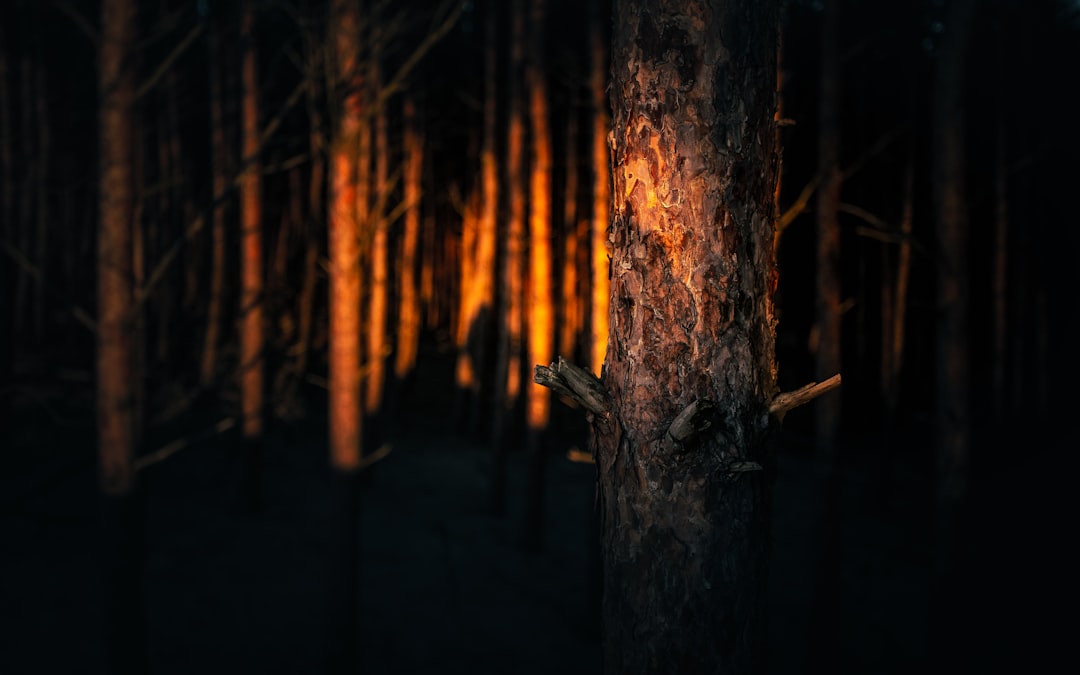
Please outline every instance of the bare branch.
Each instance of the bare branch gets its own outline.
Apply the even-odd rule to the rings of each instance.
[[[194,26],[184,38],[165,58],[159,65],[153,74],[137,90],[135,96],[136,102],[150,91],[172,66],[194,42],[204,29],[204,25],[200,23]]]
[[[789,410],[807,403],[817,397],[839,387],[841,383],[841,374],[837,374],[820,383],[814,382],[794,391],[778,394],[769,405],[769,412],[781,419]]]
[[[96,47],[100,42],[100,35],[89,20],[70,2],[66,0],[51,0],[52,5],[71,20],[89,39]]]
[[[221,420],[211,427],[201,432],[175,440],[148,454],[137,458],[133,463],[133,467],[136,472],[144,469],[167,458],[175,453],[196,443],[206,440],[235,426],[236,421],[235,417],[228,417]]]
[[[29,260],[21,251],[5,241],[0,240],[0,249],[20,267],[40,286],[49,291],[50,295],[61,297],[62,300],[68,304],[68,310],[77,321],[93,333],[97,333],[97,324],[87,311],[73,302],[68,300],[49,288],[40,269]]]

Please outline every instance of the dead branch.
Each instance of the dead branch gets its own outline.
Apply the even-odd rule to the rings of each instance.
[[[769,412],[782,420],[784,415],[792,409],[807,403],[817,397],[839,387],[841,383],[841,374],[838,373],[822,382],[814,382],[793,391],[778,394],[770,403]]]
[[[133,465],[134,471],[140,471],[167,458],[175,453],[196,443],[206,440],[235,426],[237,420],[233,417],[228,417],[221,420],[210,428],[188,436],[177,439],[146,455],[141,456],[134,461]]]

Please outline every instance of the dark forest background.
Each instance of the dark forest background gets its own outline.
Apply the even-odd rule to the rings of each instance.
[[[326,165],[334,113],[325,60],[327,7],[317,0],[257,0],[253,34],[241,32],[239,2],[150,0],[137,3],[135,168],[136,229],[144,292],[137,331],[141,471],[167,472],[174,461],[194,481],[207,448],[234,445],[239,407],[239,209],[235,178],[241,170],[240,45],[254,38],[258,57],[260,122],[274,127],[260,150],[265,274],[266,447],[295,444],[318,465],[326,459],[327,380]],[[969,323],[967,327],[970,475],[961,571],[965,622],[987,601],[1031,640],[1053,640],[1039,608],[1059,602],[1060,502],[1068,492],[1061,466],[1071,450],[1075,348],[1078,152],[1080,5],[1067,0],[990,0],[974,3],[963,83]],[[950,2],[839,2],[838,157],[843,176],[838,267],[842,300],[840,417],[836,430],[823,430],[811,404],[786,416],[782,452],[790,460],[859,478],[857,494],[840,497],[843,508],[930,530],[933,503],[938,243],[934,207],[934,80]],[[99,2],[16,0],[0,7],[0,521],[29,544],[44,499],[75,513],[85,508],[64,481],[93,480],[95,264],[98,205],[97,53]],[[366,421],[365,453],[388,444],[395,450],[370,469],[371,494],[380,494],[379,475],[423,482],[460,475],[416,447],[406,475],[390,466],[411,444],[442,443],[470,463],[485,462],[489,445],[503,445],[517,463],[531,433],[521,400],[510,410],[506,436],[492,441],[486,412],[493,404],[494,343],[477,345],[457,329],[467,284],[468,224],[481,183],[487,11],[496,12],[496,157],[505,158],[512,50],[509,2],[468,0],[459,6],[413,0],[367,4],[380,35],[383,75],[397,73],[451,11],[461,14],[385,98],[390,173],[380,204],[388,223],[392,278],[400,259],[406,97],[424,136],[420,251],[410,265],[433,281],[422,301],[418,359],[406,375],[386,374],[387,404]],[[789,218],[778,242],[777,349],[780,389],[791,390],[822,377],[815,370],[816,191],[819,163],[823,2],[784,3],[781,60],[782,175],[777,214]],[[551,194],[554,306],[560,305],[571,277],[580,317],[589,317],[588,239],[581,234],[594,191],[590,150],[596,111],[590,102],[590,33],[594,11],[610,31],[610,4],[550,0],[542,41],[553,161]],[[212,378],[200,377],[210,296],[211,220],[217,206],[227,222],[222,332]],[[540,438],[557,472],[575,472],[558,462],[588,457],[583,412],[556,403]],[[885,369],[892,294],[904,243],[911,252],[902,363],[894,383]],[[221,77],[226,191],[214,192],[210,73]],[[587,363],[592,342],[580,318],[564,356]],[[484,381],[464,386],[454,365],[468,352]],[[804,511],[827,521],[829,490],[821,487]],[[387,345],[395,344],[400,296],[391,289]],[[484,503],[492,474],[472,484]],[[498,206],[501,229],[511,205],[505,195]],[[211,24],[221,40],[216,53],[207,44]],[[11,598],[18,583],[13,570],[3,581]],[[522,362],[520,376],[531,387],[532,364]],[[793,530],[804,505],[790,504]],[[562,244],[572,237],[582,246],[574,255]],[[881,672],[895,672],[886,654],[878,663]],[[300,339],[304,315],[310,316],[310,335]],[[526,492],[511,492],[510,514]],[[808,524],[825,542],[830,529]],[[911,230],[901,230],[908,204]]]

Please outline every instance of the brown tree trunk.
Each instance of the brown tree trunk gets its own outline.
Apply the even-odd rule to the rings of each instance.
[[[332,638],[331,673],[354,673],[358,667],[357,564],[358,487],[357,479],[361,455],[362,413],[360,359],[361,306],[360,223],[366,221],[368,190],[359,183],[368,176],[360,167],[368,157],[369,146],[363,141],[368,127],[363,123],[364,82],[360,61],[361,6],[354,0],[333,0],[330,6],[328,32],[333,51],[335,79],[334,90],[341,92],[330,146],[328,230],[329,312],[329,450],[334,479],[331,496],[340,531],[336,539],[339,548],[330,571],[336,592],[329,608]],[[361,222],[361,208],[366,209]]]
[[[107,608],[105,613],[106,655],[111,672],[136,673],[146,669],[139,575],[142,512],[133,465],[136,441],[133,376],[132,327],[134,291],[132,284],[134,203],[133,154],[135,119],[135,91],[132,67],[136,9],[133,0],[104,0],[101,9],[102,32],[99,47],[99,216],[97,246],[97,428],[99,485],[103,494],[102,531]]]
[[[383,102],[374,113],[374,169],[371,219],[370,278],[370,294],[367,321],[367,362],[365,366],[365,411],[373,425],[368,428],[378,427],[378,418],[382,409],[385,378],[385,365],[388,352],[387,325],[389,294],[389,224],[386,218],[386,208],[389,201],[389,136],[386,106]],[[383,86],[381,73],[380,54],[374,52],[371,57],[372,69],[372,101],[377,98],[379,89]]]
[[[416,106],[412,98],[408,96],[403,103],[404,137],[404,161],[403,194],[405,205],[400,253],[397,269],[398,277],[398,326],[394,373],[399,383],[405,380],[415,368],[417,359],[421,324],[420,309],[416,275],[420,233],[422,177],[424,148],[422,135],[417,120]]]
[[[10,92],[7,26],[0,26],[0,178],[0,237],[6,242],[14,241],[15,230],[14,215],[14,184],[12,178],[14,163],[12,124],[12,98]],[[9,380],[16,358],[16,337],[12,320],[14,309],[13,302],[16,276],[22,274],[13,265],[5,264],[0,275],[0,311],[10,319],[0,332],[0,379]]]
[[[562,249],[558,330],[558,352],[567,358],[576,360],[577,344],[580,331],[578,250],[580,246],[580,234],[578,226],[577,199],[579,178],[578,165],[578,114],[576,104],[570,104],[566,116],[565,148],[563,162],[565,169],[562,227],[561,231]]]
[[[604,563],[604,670],[608,673],[742,673],[764,670],[765,596],[769,533],[769,474],[755,469],[772,466],[766,443],[771,424],[768,409],[775,393],[773,207],[777,157],[774,130],[778,3],[747,0],[723,4],[694,0],[663,4],[645,0],[616,0],[613,44],[614,194],[611,331],[603,383],[607,411],[594,416]]]
[[[506,444],[508,440],[508,429],[520,395],[523,290],[522,285],[524,265],[523,254],[526,197],[524,189],[525,133],[525,119],[520,77],[524,61],[525,18],[523,0],[512,0],[510,11],[510,57],[507,93],[509,110],[506,141],[505,182],[507,191],[508,215],[506,230],[499,239],[501,260],[496,361],[491,435],[494,453],[492,468],[490,501],[493,513],[502,514],[505,508],[506,470]]]
[[[607,89],[609,79],[608,56],[609,45],[605,38],[604,24],[600,10],[596,8],[590,26],[591,61],[590,66],[590,88],[593,118],[592,143],[593,193],[591,252],[592,257],[591,274],[592,280],[590,354],[590,368],[597,377],[601,374],[607,347],[609,329],[610,259],[609,229],[611,205],[611,185],[609,135],[611,125]]]
[[[839,82],[840,78],[839,13],[839,0],[825,0],[821,46],[820,90],[818,132],[818,169],[821,181],[817,199],[816,308],[813,346],[816,376],[820,382],[841,370],[841,289],[839,266],[841,239],[840,234],[839,211],[843,178],[839,164],[840,129],[839,122]],[[815,403],[815,431],[818,449],[830,463],[834,461],[840,418],[840,398],[833,395]]]
[[[259,124],[258,82],[254,0],[245,0],[242,11],[241,39],[243,43],[242,70],[242,153],[245,166],[240,181],[241,221],[241,251],[240,362],[242,430],[245,443],[246,489],[249,509],[258,511],[260,504],[260,443],[263,432],[264,410],[265,333],[262,214],[261,193],[262,167],[258,158],[260,129]]]
[[[131,325],[133,302],[133,191],[132,160],[134,117],[134,81],[130,66],[135,10],[132,0],[105,0],[101,9],[104,29],[100,50],[99,88],[101,93],[99,132],[100,159],[98,258],[97,412],[101,491],[109,495],[126,495],[134,488],[135,475],[132,467],[134,440]]]
[[[227,152],[223,108],[224,104],[220,61],[221,40],[217,17],[211,15],[208,40],[209,102],[211,157],[210,165],[212,192],[209,217],[211,241],[210,277],[207,302],[207,317],[200,366],[200,384],[204,387],[210,387],[217,379],[218,355],[224,311],[226,248],[225,196],[228,185],[226,175]]]
[[[950,644],[950,625],[961,608],[951,604],[959,600],[950,592],[954,586],[955,539],[959,530],[959,513],[967,493],[969,434],[969,367],[967,354],[969,285],[967,260],[968,222],[965,194],[965,125],[963,100],[968,33],[974,7],[974,0],[953,0],[948,6],[943,39],[936,62],[933,116],[934,149],[933,166],[934,204],[936,215],[937,252],[936,401],[937,460],[936,477],[935,547],[932,583],[935,605],[932,640],[936,647]]]

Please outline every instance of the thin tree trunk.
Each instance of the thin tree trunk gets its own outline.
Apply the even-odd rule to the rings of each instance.
[[[416,366],[421,325],[420,308],[416,276],[421,216],[421,202],[424,141],[417,119],[416,104],[410,96],[403,102],[404,134],[404,171],[403,194],[406,206],[404,217],[398,272],[398,291],[399,301],[397,343],[395,354],[395,377],[400,384],[410,375]]]
[[[821,46],[820,93],[818,131],[818,171],[822,179],[817,198],[816,308],[814,336],[815,372],[818,382],[841,370],[841,286],[839,274],[840,242],[839,210],[843,180],[839,163],[840,126],[839,121],[840,52],[839,37],[839,0],[825,0]],[[815,431],[818,449],[830,463],[835,462],[836,443],[840,422],[840,397],[834,396],[825,398],[815,403]]]
[[[36,72],[35,103],[38,160],[36,164],[35,191],[37,197],[36,212],[36,244],[34,256],[41,281],[35,286],[35,296],[33,306],[33,319],[34,335],[41,336],[45,335],[46,311],[46,281],[51,279],[52,272],[49,259],[50,247],[49,239],[51,214],[49,208],[50,197],[48,193],[49,163],[51,148],[45,68],[45,64],[38,60]]]
[[[601,373],[607,349],[608,335],[610,282],[609,255],[609,231],[611,200],[610,150],[607,143],[611,125],[607,97],[607,86],[609,78],[608,58],[608,44],[606,40],[600,10],[596,7],[590,27],[591,60],[590,85],[593,118],[592,141],[593,192],[591,249],[592,253],[592,279],[590,355],[590,368],[598,377]]]
[[[616,0],[612,62],[615,153],[611,333],[602,386],[607,397],[594,419],[604,562],[604,672],[609,673],[745,673],[764,670],[765,600],[769,534],[770,473],[754,470],[772,463],[766,443],[770,427],[769,405],[775,394],[773,208],[777,155],[773,130],[779,3],[747,0],[729,3],[685,0],[674,10],[647,0]],[[673,423],[694,418],[698,424]]]
[[[221,42],[217,16],[211,16],[208,41],[209,108],[211,141],[210,156],[210,168],[212,191],[212,200],[209,215],[211,240],[210,279],[208,291],[206,328],[200,364],[200,385],[209,388],[216,381],[218,365],[218,354],[224,310],[226,250],[226,231],[224,195],[227,187],[226,170],[227,154],[224,122],[222,82],[220,60]]]
[[[369,309],[367,319],[367,362],[365,366],[365,411],[374,427],[378,427],[378,419],[382,409],[385,378],[385,365],[388,351],[387,330],[387,320],[389,296],[389,224],[386,220],[386,206],[389,200],[389,144],[386,105],[382,104],[374,114],[374,191],[372,197],[370,267],[371,271]],[[380,55],[376,53],[371,56],[372,68],[372,89],[374,95],[382,87]]]
[[[968,349],[967,344],[969,291],[967,256],[967,212],[965,200],[965,130],[963,99],[968,32],[974,7],[974,0],[953,0],[948,7],[944,38],[936,63],[933,116],[934,134],[933,180],[938,248],[937,253],[936,417],[937,437],[935,544],[932,584],[934,603],[931,640],[933,647],[951,647],[950,626],[961,610],[958,599],[952,591],[954,587],[955,542],[959,529],[960,512],[967,490],[969,427]]]
[[[992,382],[993,404],[996,419],[1003,419],[1007,395],[1005,374],[1007,366],[1007,321],[1009,268],[1008,233],[1009,227],[1006,141],[1004,112],[1000,103],[996,123],[995,193],[993,274]]]
[[[578,227],[577,198],[579,184],[578,159],[578,113],[576,105],[569,105],[567,114],[564,164],[566,168],[564,191],[562,242],[561,297],[559,317],[559,353],[570,359],[576,359],[578,337],[580,332],[578,268],[578,251],[580,244],[580,235]]]
[[[549,127],[545,67],[544,43],[547,17],[547,6],[545,0],[533,0],[530,6],[529,38],[530,54],[527,64],[526,83],[528,88],[532,153],[529,195],[529,249],[527,322],[528,330],[527,345],[528,363],[545,364],[553,361],[555,335],[552,278],[551,224],[552,212],[552,141]],[[531,385],[526,391],[527,440],[531,457],[526,498],[525,546],[535,551],[543,547],[543,521],[546,463],[546,449],[540,439],[550,417],[550,390]]]
[[[0,236],[6,242],[14,242],[16,227],[14,221],[14,186],[12,178],[14,165],[12,111],[12,102],[9,79],[9,42],[6,35],[6,26],[0,26],[0,175],[3,179],[0,183]],[[9,380],[16,360],[16,338],[14,322],[9,322],[0,333],[0,379]],[[0,275],[0,312],[13,319],[16,278],[22,273],[11,265],[5,265]]]
[[[341,92],[330,150],[329,174],[330,206],[328,212],[329,298],[329,431],[330,461],[334,476],[333,507],[341,530],[335,539],[340,545],[331,571],[335,592],[329,615],[333,637],[331,673],[355,673],[358,666],[358,620],[357,584],[358,472],[361,455],[362,408],[360,370],[361,292],[360,243],[360,204],[366,205],[367,190],[360,187],[359,180],[368,176],[359,166],[367,157],[362,139],[367,129],[362,120],[364,83],[360,63],[360,6],[354,0],[332,0],[329,18],[329,42],[333,47],[336,90]]]
[[[132,62],[136,9],[133,0],[103,0],[99,60],[100,113],[99,118],[99,216],[97,246],[97,428],[99,487],[103,495],[102,534],[105,557],[105,590],[108,600],[106,619],[106,655],[112,672],[137,673],[146,671],[139,576],[142,524],[133,463],[136,441],[132,403],[134,399],[131,327],[133,305],[132,268],[132,231],[134,219],[133,142],[135,92]]]
[[[508,217],[507,227],[500,240],[500,281],[501,291],[499,295],[497,349],[492,416],[491,439],[494,452],[490,485],[490,505],[494,513],[503,514],[506,504],[506,482],[508,427],[519,396],[521,367],[523,246],[526,196],[524,190],[524,159],[525,125],[520,75],[524,59],[524,9],[522,0],[511,0],[511,35],[507,95],[509,108],[504,179],[507,187]]]
[[[484,85],[483,129],[481,145],[481,196],[474,265],[477,288],[475,313],[469,339],[476,379],[479,385],[471,399],[467,427],[471,436],[477,433],[483,417],[484,394],[491,378],[491,370],[488,357],[492,322],[495,306],[495,289],[498,198],[498,169],[496,155],[497,112],[496,7],[490,4],[485,19]]]
[[[256,513],[261,507],[261,448],[264,419],[265,326],[261,184],[262,167],[258,157],[260,128],[259,121],[258,82],[254,0],[245,0],[242,11],[241,39],[243,43],[242,72],[242,153],[246,165],[240,180],[241,220],[241,319],[240,360],[242,431],[245,443],[246,487],[247,507]]]

